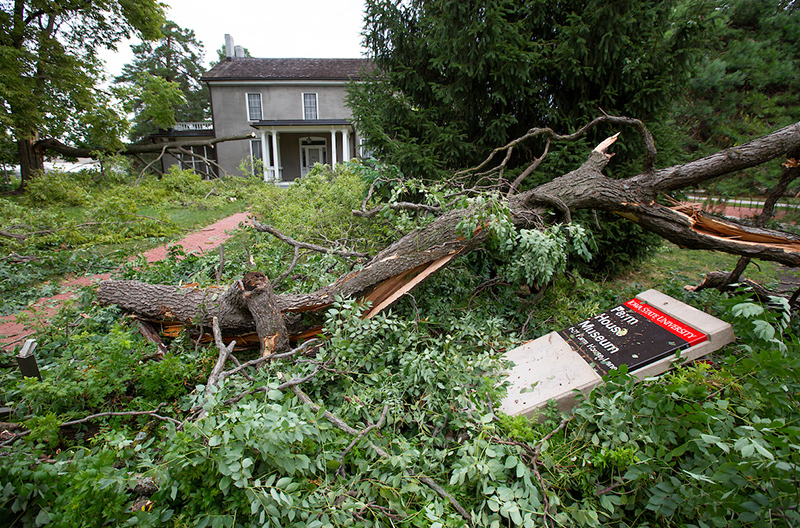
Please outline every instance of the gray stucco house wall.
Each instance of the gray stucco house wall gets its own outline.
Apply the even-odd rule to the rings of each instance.
[[[264,181],[291,181],[303,176],[315,162],[333,164],[348,161],[356,156],[361,139],[351,122],[351,110],[345,105],[346,85],[355,80],[371,67],[368,59],[276,59],[233,56],[229,53],[227,59],[214,66],[202,79],[209,87],[214,134],[217,138],[254,132],[256,136],[251,140],[222,142],[216,145],[217,162],[228,174],[240,174],[238,168],[242,161],[251,157],[262,162]]]

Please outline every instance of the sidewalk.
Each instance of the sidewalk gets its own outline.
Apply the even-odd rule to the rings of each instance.
[[[195,252],[200,253],[216,248],[230,238],[228,232],[237,229],[241,223],[248,223],[249,213],[237,213],[190,234],[178,241],[149,250],[143,254],[148,262],[155,262],[164,259],[170,246],[181,245],[187,253]],[[111,273],[106,273],[81,277],[64,281],[60,285],[61,293],[51,297],[42,298],[32,304],[38,318],[48,318],[56,314],[64,302],[75,297],[77,292],[80,288],[111,278]],[[31,314],[31,311],[25,310],[16,314],[0,317],[0,348],[7,352],[13,351],[15,347],[21,346],[25,338],[35,333],[31,329],[22,324],[16,322],[16,317],[21,313]]]
[[[688,203],[699,206],[709,212],[732,218],[751,218],[756,216],[761,213],[765,199],[735,198],[727,199],[713,196],[693,195],[689,194],[687,198]],[[775,206],[775,220],[788,215],[791,212],[797,212],[800,208],[797,204],[793,204],[779,201]]]

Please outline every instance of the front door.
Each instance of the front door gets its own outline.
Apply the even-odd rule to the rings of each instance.
[[[309,138],[301,140],[301,177],[306,175],[313,166],[317,163],[326,163],[326,142],[324,138]]]

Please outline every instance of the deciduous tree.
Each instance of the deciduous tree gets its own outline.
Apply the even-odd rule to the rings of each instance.
[[[121,39],[136,35],[146,39],[158,38],[163,18],[163,5],[155,0],[100,0],[93,2],[52,2],[40,0],[15,0],[0,2],[0,127],[12,133],[17,144],[23,184],[38,170],[43,170],[44,149],[37,147],[37,140],[49,138],[64,138],[72,134],[106,142],[93,147],[102,148],[119,141],[115,126],[106,134],[87,134],[84,129],[95,127],[105,128],[112,122],[119,122],[119,117],[97,110],[109,107],[109,95],[96,87],[102,76],[103,65],[97,53],[102,49],[114,49]]]

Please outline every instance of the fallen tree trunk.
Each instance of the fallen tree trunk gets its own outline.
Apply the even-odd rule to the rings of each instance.
[[[659,194],[698,184],[712,178],[767,162],[800,146],[800,122],[749,143],[685,164],[658,170],[649,170],[626,180],[612,180],[601,173],[612,155],[607,152],[615,137],[605,141],[594,150],[580,168],[531,190],[508,197],[507,202],[515,227],[522,229],[542,227],[542,218],[554,209],[568,219],[571,211],[582,209],[606,210],[622,216],[682,247],[721,251],[796,266],[800,265],[800,237],[777,231],[741,225],[705,216],[700,212],[680,205],[671,207],[656,202]],[[477,211],[473,209],[457,209],[446,212],[425,227],[413,231],[380,252],[361,268],[344,275],[332,284],[310,294],[283,294],[274,296],[275,311],[282,314],[324,310],[337,297],[354,297],[373,303],[368,317],[387,307],[454,258],[480,246],[485,242],[488,230],[480,227],[470,236],[464,236],[459,227],[463,220]],[[213,290],[178,291],[175,287],[145,284],[133,281],[104,281],[98,289],[98,299],[105,304],[116,304],[143,317],[162,321],[175,320],[209,326],[215,316],[226,333],[242,333],[257,330],[250,310],[242,309],[240,292]],[[289,332],[295,339],[315,333],[319,328],[294,327]],[[267,336],[258,331],[262,342]]]

